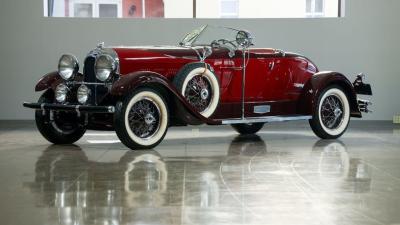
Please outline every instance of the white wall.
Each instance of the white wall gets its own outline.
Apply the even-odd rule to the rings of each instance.
[[[192,28],[207,23],[238,27],[252,31],[255,37],[257,46],[272,47],[303,53],[316,62],[321,69],[342,71],[352,80],[358,72],[365,71],[369,82],[373,84],[374,93],[374,113],[365,118],[370,119],[391,119],[394,113],[400,113],[400,89],[400,62],[399,58],[400,22],[398,15],[400,0],[347,0],[346,18],[298,19],[250,19],[234,20],[213,19],[209,20],[175,19],[93,19],[43,18],[42,0],[25,1],[21,0],[3,0],[0,9],[0,119],[33,119],[33,110],[25,109],[21,106],[23,101],[36,101],[39,95],[33,91],[36,82],[44,73],[55,70],[59,56],[66,52],[74,53],[82,62],[84,55],[100,41],[113,45],[173,44]]]
[[[238,16],[240,18],[302,18],[306,17],[306,0],[239,0],[238,3],[239,7]],[[202,0],[197,2],[197,18],[221,18],[221,0]],[[324,0],[324,7],[325,17],[338,17],[338,0]],[[178,7],[169,7],[173,4],[182,3],[178,0],[167,0],[165,3],[166,10],[165,8],[166,17],[181,17],[180,14],[181,10],[176,10]],[[192,9],[192,4],[186,4],[185,8],[180,6],[179,9],[185,9],[190,13]],[[190,3],[193,1],[185,1]],[[174,15],[178,12],[178,16]],[[191,14],[187,17],[191,17]]]
[[[192,18],[193,16],[193,1],[184,1],[168,0],[164,0],[164,16],[167,18]]]
[[[278,18],[287,17],[285,18],[297,17],[302,18],[300,17],[305,17],[306,5],[306,1],[292,0],[245,0],[240,2],[240,11],[239,13],[241,18],[266,18],[264,17]]]

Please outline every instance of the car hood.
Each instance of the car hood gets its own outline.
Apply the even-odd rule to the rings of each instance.
[[[194,56],[197,60],[197,55],[195,50],[188,48],[176,46],[137,46],[133,47],[111,47],[117,54],[120,60],[127,59],[125,60],[134,59],[158,59],[159,57],[164,58],[164,57],[171,58],[175,58],[179,57],[180,58],[187,57],[192,59]]]
[[[146,71],[151,71],[169,75],[168,71],[163,70],[173,69],[175,73],[175,69],[182,66],[187,63],[199,60],[198,53],[193,48],[189,48],[176,46],[136,46],[134,47],[114,47],[110,48],[115,52],[119,60],[120,70],[121,75],[126,74],[141,70]]]

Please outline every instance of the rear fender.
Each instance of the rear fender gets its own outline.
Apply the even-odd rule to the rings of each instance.
[[[362,116],[360,111],[358,107],[357,99],[357,95],[352,84],[344,75],[337,72],[320,72],[313,75],[311,79],[307,82],[303,90],[299,103],[299,113],[304,114],[313,114],[317,104],[319,96],[323,92],[326,87],[333,85],[337,85],[341,87],[345,92],[349,100],[350,107],[351,111],[351,116],[361,118]]]
[[[203,116],[193,108],[179,92],[175,87],[172,82],[167,79],[166,77],[154,72],[146,71],[141,71],[121,76],[120,79],[113,84],[110,91],[111,95],[123,97],[130,93],[134,90],[141,87],[156,87],[161,88],[168,92],[172,97],[177,99],[182,104],[174,107],[179,107],[183,106],[186,112],[181,119],[185,122],[189,124],[198,124],[198,121],[212,125],[215,124],[220,124],[212,119],[207,118]],[[171,102],[170,106],[173,104]]]

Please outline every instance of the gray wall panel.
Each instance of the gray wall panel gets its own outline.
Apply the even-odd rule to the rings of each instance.
[[[400,0],[347,0],[346,18],[298,19],[243,19],[239,20],[215,19],[201,19],[197,20],[187,19],[111,19],[43,18],[42,0],[27,1],[21,0],[3,0],[0,9],[0,69],[0,100],[1,106],[0,119],[33,119],[33,111],[21,107],[22,101],[36,101],[39,95],[33,91],[36,81],[45,73],[56,69],[58,59],[61,54],[66,52],[73,53],[82,61],[87,52],[102,40],[108,45],[121,45],[175,44],[188,30],[206,23],[243,28],[253,32],[257,47],[272,47],[302,53],[310,58],[323,70],[335,70],[345,73],[352,81],[358,72],[366,72],[368,82],[373,83],[374,98],[374,113],[364,118],[383,120],[392,118],[393,114],[400,113],[400,92],[398,87],[400,79],[400,62],[399,58],[400,22],[398,15]]]

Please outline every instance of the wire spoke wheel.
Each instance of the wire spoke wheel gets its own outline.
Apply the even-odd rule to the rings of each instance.
[[[150,149],[158,145],[163,139],[168,129],[169,119],[168,106],[159,91],[148,87],[143,87],[137,89],[128,95],[124,97],[123,101],[119,104],[117,106],[114,118],[114,121],[116,133],[121,142],[132,150],[145,149]]]
[[[160,127],[160,108],[155,102],[148,98],[143,98],[136,102],[132,107],[129,112],[128,118],[130,127],[133,133],[138,137],[145,139],[151,138],[158,131]]]
[[[326,97],[322,104],[321,109],[321,119],[323,123],[326,127],[330,129],[334,129],[338,127],[342,123],[343,119],[343,104],[340,98],[334,95],[329,95],[331,96]]]
[[[207,110],[212,100],[212,89],[211,84],[207,77],[201,75],[201,74],[197,74],[199,75],[196,75],[191,79],[189,81],[184,92],[184,95],[187,101],[195,108],[200,112]]]
[[[312,129],[315,134],[319,137],[323,139],[335,139],[340,137],[346,130],[348,126],[350,119],[351,110],[349,101],[348,97],[341,87],[336,85],[332,85],[323,90],[319,97],[318,96],[318,101],[313,112],[312,118],[309,122]]]

